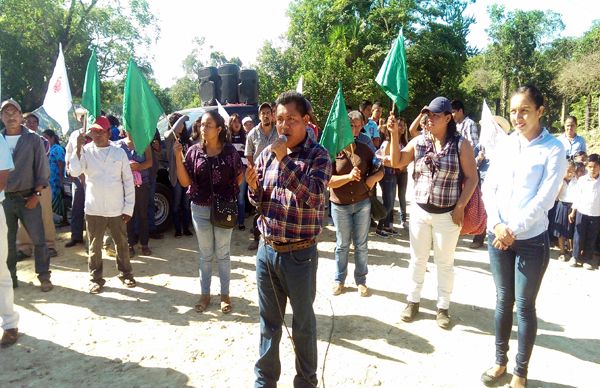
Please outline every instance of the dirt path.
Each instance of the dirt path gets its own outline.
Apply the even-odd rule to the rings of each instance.
[[[40,292],[35,279],[32,259],[18,264],[21,286],[16,290],[15,298],[21,317],[20,330],[22,334],[17,345],[0,351],[0,386],[149,386],[252,387],[253,367],[258,349],[258,314],[253,255],[245,249],[251,235],[236,230],[233,237],[231,293],[234,305],[233,314],[223,316],[217,309],[217,296],[206,314],[198,314],[192,310],[199,293],[196,239],[191,238],[152,240],[153,256],[135,257],[133,264],[138,284],[135,289],[124,289],[115,277],[114,259],[105,257],[106,291],[100,295],[88,295],[86,258],[81,247],[60,250],[60,256],[52,260],[54,290],[46,294]],[[398,239],[383,239],[370,235],[368,284],[373,294],[370,298],[360,298],[355,288],[337,297],[330,296],[334,267],[333,253],[335,236],[331,225],[321,236],[316,305],[319,335],[319,381],[324,367],[324,386],[332,387],[480,387],[479,376],[494,361],[493,314],[495,295],[485,250],[468,250],[469,239],[461,240],[456,257],[455,289],[450,312],[454,322],[452,331],[443,331],[435,325],[435,267],[431,264],[426,280],[419,320],[409,324],[399,322],[399,314],[404,305],[408,258],[408,235],[402,234]],[[539,333],[530,368],[530,387],[597,387],[600,373],[600,333],[598,327],[600,295],[600,273],[571,268],[552,259],[538,301]],[[284,334],[281,347],[282,369],[281,386],[290,387],[294,373],[291,345]],[[509,369],[514,367],[515,341],[511,346]],[[58,246],[62,247],[66,234],[62,232]],[[216,276],[213,281],[213,290],[219,290]],[[332,329],[331,345],[326,353]]]

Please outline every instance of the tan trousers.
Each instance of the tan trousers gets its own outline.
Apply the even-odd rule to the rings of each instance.
[[[50,187],[47,187],[41,191],[40,203],[42,211],[42,216],[45,236],[47,247],[56,249],[56,231],[53,218],[52,203],[52,196]],[[33,244],[27,232],[20,221],[17,234],[17,238],[16,242],[17,246],[17,250],[21,251],[27,255],[31,255],[33,250]]]
[[[130,262],[127,238],[126,224],[120,216],[114,217],[110,217],[94,216],[85,214],[87,236],[89,241],[88,264],[91,282],[100,284],[104,284],[103,277],[103,269],[102,254],[103,240],[106,230],[109,229],[116,246],[116,262],[120,277],[129,278],[133,276]]]

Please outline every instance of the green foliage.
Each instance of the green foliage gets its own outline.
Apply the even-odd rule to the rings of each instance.
[[[169,90],[169,94],[172,100],[173,106],[176,110],[200,106],[201,104],[199,93],[199,85],[197,79],[186,75],[185,77],[178,79],[174,85]]]
[[[86,65],[93,46],[97,47],[100,73],[102,78],[123,74],[129,57],[134,57],[140,66],[149,63],[145,57],[137,57],[134,53],[144,53],[150,42],[149,35],[157,33],[155,16],[151,14],[146,0],[120,0],[104,1],[101,6],[97,0],[32,0],[28,1],[12,0],[1,0],[0,5],[0,54],[2,58],[2,96],[11,96],[20,101],[25,110],[32,110],[42,103],[58,52],[58,43],[62,42],[72,94],[77,97],[81,95]],[[123,17],[123,10],[129,13],[131,17]]]

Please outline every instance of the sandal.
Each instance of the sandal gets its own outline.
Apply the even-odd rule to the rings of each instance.
[[[101,291],[102,290],[103,286],[97,283],[91,283],[89,287],[89,293],[92,294],[99,294]]]
[[[194,308],[196,312],[201,313],[205,311],[210,303],[210,295],[208,294],[201,294],[200,298],[196,304],[195,304]]]
[[[120,276],[119,278],[124,286],[128,288],[132,288],[136,287],[136,282],[134,278],[132,277],[122,277]]]
[[[222,295],[221,298],[220,308],[222,313],[227,314],[231,312],[232,308],[231,300],[230,299],[229,295]]]

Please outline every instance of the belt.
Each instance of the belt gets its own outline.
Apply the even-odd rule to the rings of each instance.
[[[8,198],[25,198],[29,197],[33,194],[34,190],[33,189],[29,189],[29,190],[20,191],[12,192],[5,192],[5,197]]]
[[[305,249],[311,247],[316,244],[316,238],[309,239],[293,242],[278,242],[270,239],[264,238],[265,243],[272,247],[276,252],[290,252]]]

